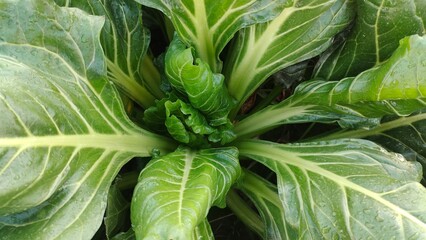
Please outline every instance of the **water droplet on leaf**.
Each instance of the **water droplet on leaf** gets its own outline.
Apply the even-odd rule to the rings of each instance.
[[[381,216],[380,215],[379,213],[378,213],[375,218],[375,220],[379,222],[383,222],[384,220],[385,219]]]
[[[322,229],[322,233],[325,235],[329,233],[331,229],[332,228],[327,227]]]

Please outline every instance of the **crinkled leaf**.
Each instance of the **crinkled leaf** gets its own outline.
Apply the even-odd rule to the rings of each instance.
[[[384,118],[380,125],[372,129],[343,130],[334,134],[330,134],[320,139],[332,139],[352,137],[357,138],[366,138],[375,142],[392,151],[400,153],[407,159],[417,161],[422,164],[423,168],[426,169],[426,151],[425,147],[426,143],[425,141],[426,137],[426,114],[424,109],[422,112],[414,114],[410,116],[402,117],[397,117],[395,116]],[[423,171],[423,182],[426,178],[426,171]]]
[[[156,105],[151,107],[145,111],[143,119],[146,125],[147,126],[157,132],[168,134],[178,141],[193,147],[208,147],[210,143],[217,143],[219,142],[223,144],[230,142],[235,139],[236,136],[232,130],[234,126],[229,122],[217,127],[210,126],[205,117],[201,112],[194,108],[190,104],[178,99],[172,94],[168,97],[156,102]]]
[[[55,0],[61,5],[79,8],[89,13],[96,15],[105,17],[105,23],[101,35],[101,43],[104,53],[107,58],[108,76],[114,83],[130,97],[142,106],[148,107],[154,104],[154,100],[163,96],[159,88],[160,79],[155,78],[158,74],[156,70],[147,66],[150,60],[145,57],[150,39],[150,34],[143,26],[141,12],[139,4],[132,0],[116,0],[112,1],[104,0]]]
[[[173,146],[166,139],[141,130],[131,123],[125,114],[116,90],[106,79],[106,69],[99,38],[103,22],[101,17],[90,16],[77,9],[59,8],[51,1],[44,0],[24,1],[5,1],[1,1],[0,21],[0,113],[0,226],[0,239],[23,239],[80,238],[92,236],[101,224],[107,200],[107,195],[111,182],[122,165],[135,155],[148,156],[154,147],[165,150]]]
[[[340,81],[323,81],[317,80],[304,83],[298,86],[293,96],[278,104],[265,109],[245,119],[235,127],[235,132],[241,136],[249,136],[283,123],[307,122],[323,122],[338,121],[344,127],[360,126],[373,127],[379,124],[379,118],[388,115],[395,115],[404,116],[425,108],[426,84],[426,38],[415,35],[401,40],[400,46],[387,61],[354,77],[345,78]]]
[[[285,212],[278,195],[278,191],[276,186],[265,179],[248,171],[245,170],[242,181],[239,181],[238,187],[246,194],[255,205],[257,210],[258,210],[266,227],[263,233],[263,239],[297,239],[298,234],[296,229],[294,229],[292,225],[287,225],[285,219]]]
[[[199,58],[194,58],[192,54],[191,48],[187,48],[183,42],[182,43],[176,35],[166,54],[165,61],[166,64],[165,71],[169,80],[173,87],[179,91],[188,95],[188,98],[192,106],[198,109],[205,114],[212,126],[217,126],[225,124],[228,122],[228,114],[234,105],[234,101],[230,96],[225,86],[223,75],[219,74],[213,73],[208,65]]]
[[[285,214],[286,228],[290,231],[298,229],[297,238],[310,239],[420,239],[426,238],[426,189],[417,182],[421,176],[421,167],[418,163],[406,161],[401,155],[390,153],[370,141],[343,139],[335,141],[285,145],[261,141],[245,141],[237,144],[242,156],[249,157],[264,164],[277,173],[279,194]]]
[[[128,220],[130,216],[129,212],[130,208],[130,204],[125,198],[116,184],[115,184],[110,187],[108,194],[107,205],[104,220],[107,238],[110,239],[122,230],[126,230],[122,228],[129,222]]]
[[[205,62],[211,66],[214,72],[220,72],[221,68],[221,64],[219,60],[219,55],[226,45],[237,31],[242,28],[251,24],[268,21],[272,19],[279,13],[286,3],[286,1],[280,0],[275,1],[271,0],[264,0],[260,1],[250,0],[224,0],[220,1],[212,0],[173,0],[169,1],[151,0],[135,0],[149,7],[155,8],[161,11],[170,18],[175,28],[184,42],[189,45],[194,47],[199,57]]]
[[[328,80],[338,80],[344,77],[356,76],[361,72],[370,68],[380,63],[389,58],[397,47],[399,40],[409,35],[426,33],[426,4],[424,0],[369,0],[365,1],[357,1],[357,17],[352,30],[339,47],[335,48],[321,56],[315,75]]]
[[[165,124],[169,132],[173,138],[180,142],[188,144],[201,146],[207,144],[203,136],[213,133],[215,129],[209,126],[206,120],[202,114],[193,108],[189,105],[180,100],[173,102],[169,101],[165,102],[166,117]]]
[[[155,238],[160,239],[192,239],[195,228],[204,221],[211,206],[216,205],[224,208],[226,194],[233,183],[239,176],[241,171],[238,161],[238,151],[234,148],[221,148],[201,150],[196,152],[185,148],[180,148],[174,152],[159,158],[153,159],[141,173],[138,184],[135,189],[131,209],[132,222],[138,239]]]
[[[238,37],[232,46],[232,50],[225,62],[225,75],[231,96],[237,99],[240,105],[271,75],[281,69],[318,55],[330,46],[333,36],[346,27],[354,17],[353,0],[315,0],[309,1],[299,0],[291,1],[291,6],[286,7],[275,19],[269,22],[261,24],[256,24],[241,30],[238,35]]]

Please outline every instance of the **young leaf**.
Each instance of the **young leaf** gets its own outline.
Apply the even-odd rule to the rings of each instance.
[[[241,30],[236,41],[232,46],[232,50],[225,62],[225,75],[230,93],[240,104],[239,108],[250,95],[271,75],[279,70],[315,56],[324,51],[332,42],[332,37],[345,28],[350,22],[354,16],[352,0],[314,0],[310,1],[296,0],[291,2],[292,5],[287,7],[273,20],[269,22],[261,24],[256,24]]]
[[[255,23],[264,22],[273,19],[283,8],[287,1],[279,0],[276,1],[268,0],[257,1],[253,0],[224,0],[220,1],[212,0],[174,0],[170,1],[148,0],[135,0],[147,6],[158,9],[170,18],[176,30],[183,41],[188,45],[194,47],[197,54],[200,58],[212,68],[213,72],[217,73],[221,71],[221,64],[219,60],[219,55],[226,45],[237,31],[242,28]]]
[[[411,0],[407,1],[395,0],[369,0],[367,1],[357,1],[357,17],[353,28],[341,46],[334,48],[332,52],[327,52],[320,58],[315,75],[328,80],[338,80],[345,77],[351,77],[380,63],[389,58],[397,47],[399,40],[409,35],[418,34],[422,35],[426,33],[425,25],[426,21],[426,5],[423,0]]]
[[[159,158],[153,159],[141,173],[138,184],[135,189],[131,207],[132,222],[138,239],[152,238],[165,239],[192,239],[195,228],[204,221],[210,207],[214,205],[224,208],[226,194],[231,186],[239,176],[241,171],[238,161],[238,151],[234,148],[221,148],[201,150],[197,152],[184,148],[180,148],[174,152]]]
[[[173,149],[173,145],[167,139],[142,130],[131,123],[125,114],[116,90],[106,79],[106,69],[99,38],[103,22],[102,18],[89,15],[77,9],[57,7],[52,1],[44,0],[25,1],[3,1],[1,5],[0,20],[1,26],[21,26],[17,28],[0,27],[0,133],[0,219],[1,239],[37,239],[68,238],[80,235],[92,236],[101,224],[108,192],[111,182],[122,165],[134,156],[149,156],[154,147],[165,151]]]
[[[105,17],[105,23],[101,35],[101,42],[106,58],[107,56],[108,77],[123,91],[131,98],[139,104],[146,108],[154,104],[155,99],[163,97],[163,94],[159,88],[160,80],[155,78],[158,74],[156,69],[151,67],[150,61],[146,54],[150,39],[150,33],[143,27],[140,6],[134,0],[116,0],[112,1],[100,0],[56,0],[60,5],[64,5],[70,7],[76,7],[92,14]],[[149,74],[143,74],[149,71],[155,71]]]
[[[371,127],[379,124],[379,120],[370,118],[378,118],[388,115],[407,115],[425,108],[426,88],[426,38],[415,35],[401,40],[400,46],[387,61],[354,77],[346,78],[339,81],[309,81],[298,86],[294,95],[281,103],[267,108],[254,114],[240,122],[235,128],[236,135],[247,137],[283,123],[308,122],[325,122],[338,121],[343,127],[360,126],[366,126]]]
[[[219,143],[224,144],[230,142],[235,139],[235,135],[232,130],[233,125],[229,122],[215,128],[210,126],[205,116],[190,104],[179,99],[171,93],[169,97],[156,102],[156,105],[149,108],[144,112],[144,116],[143,118],[146,125],[157,132],[167,133],[175,139],[180,142],[196,148],[203,147],[208,147],[210,143]]]
[[[165,102],[166,118],[165,124],[171,136],[180,142],[188,144],[201,146],[207,144],[203,136],[211,134],[216,130],[209,126],[206,120],[202,114],[195,109],[191,107],[191,105],[187,104],[180,100],[178,100],[174,102],[169,101]]]
[[[186,47],[184,43],[180,41],[176,34],[166,54],[165,61],[166,65],[165,70],[167,76],[172,86],[181,92],[188,95],[188,98],[192,106],[198,109],[205,114],[209,121],[209,125],[216,126],[223,125],[228,122],[228,114],[234,105],[234,101],[230,96],[224,84],[224,78],[222,74],[213,73],[208,65],[198,58],[194,59],[191,49]]]
[[[335,141],[285,145],[275,144],[263,141],[244,141],[237,144],[241,155],[259,161],[277,173],[279,194],[285,214],[286,228],[290,231],[298,228],[298,238],[324,239],[421,239],[426,237],[426,207],[424,203],[426,199],[426,189],[417,182],[421,176],[421,168],[418,163],[406,161],[401,155],[390,153],[370,141],[344,139]]]

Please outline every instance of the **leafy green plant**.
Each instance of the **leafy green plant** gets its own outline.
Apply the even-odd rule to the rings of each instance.
[[[213,226],[214,221],[227,224],[226,215],[230,212],[251,231],[236,231],[239,237],[256,236],[265,239],[426,239],[426,193],[422,168],[426,163],[426,36],[426,5],[424,0],[295,0],[291,1],[277,0],[173,0],[169,1],[147,0],[0,0],[0,239],[205,239],[220,238],[221,230]],[[225,213],[215,207],[226,208]]]

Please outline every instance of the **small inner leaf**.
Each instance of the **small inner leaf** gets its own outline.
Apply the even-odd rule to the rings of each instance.
[[[209,121],[210,125],[214,126],[225,125],[228,121],[228,114],[234,105],[234,101],[230,96],[224,84],[224,77],[220,74],[213,73],[208,65],[200,59],[193,57],[191,49],[186,47],[184,43],[180,41],[176,34],[167,52],[165,60],[166,64],[165,71],[173,87],[177,90],[187,95],[192,106],[204,113]]]

